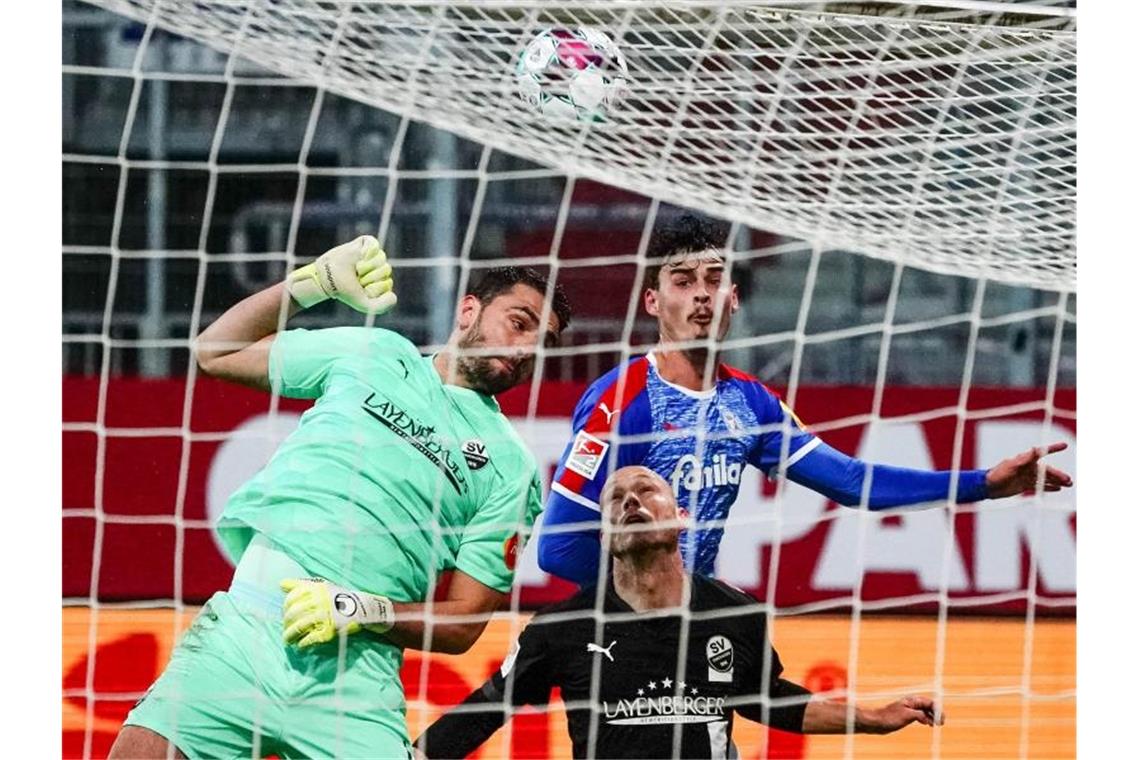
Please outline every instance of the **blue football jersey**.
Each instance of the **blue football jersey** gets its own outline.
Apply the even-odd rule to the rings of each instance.
[[[573,418],[573,438],[561,458],[552,486],[554,493],[596,511],[602,487],[610,472],[623,466],[643,465],[658,473],[671,485],[680,505],[688,510],[695,527],[681,536],[681,550],[687,568],[699,574],[712,575],[725,520],[737,496],[743,468],[749,464],[773,475],[783,459],[786,468],[820,444],[778,397],[751,375],[723,364],[718,366],[716,387],[699,393],[667,382],[658,374],[652,352],[611,370],[592,384],[576,406]]]

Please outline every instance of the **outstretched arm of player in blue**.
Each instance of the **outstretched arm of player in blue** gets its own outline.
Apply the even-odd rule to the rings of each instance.
[[[841,452],[821,442],[787,469],[787,475],[790,480],[810,488],[845,506],[860,506],[863,496],[864,483],[868,470],[868,463]],[[870,466],[871,484],[867,507],[874,510],[948,499],[954,473],[948,470],[930,471],[876,464]],[[956,501],[962,503],[978,501],[987,497],[986,470],[963,470],[958,473]]]
[[[552,489],[543,514],[543,528],[539,536],[538,551],[538,561],[540,568],[549,573],[581,585],[597,583],[600,555],[600,512],[568,499]],[[584,526],[579,530],[568,529],[575,524]]]
[[[1043,456],[1064,450],[1068,445],[1058,442],[1045,447],[1034,448],[1004,460],[989,470],[963,470],[958,472],[956,503],[976,502],[988,498],[999,498],[1036,491],[1055,492],[1073,485],[1071,476],[1040,461]],[[787,469],[789,479],[813,489],[846,506],[859,506],[863,497],[864,480],[869,464],[857,458],[850,457],[821,442]],[[872,479],[867,507],[874,510],[948,499],[954,473],[948,470],[934,471],[920,470],[876,464],[869,467]]]

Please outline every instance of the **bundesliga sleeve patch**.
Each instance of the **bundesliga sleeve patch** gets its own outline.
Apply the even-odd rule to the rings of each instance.
[[[592,480],[601,468],[606,453],[609,447],[608,443],[582,430],[576,435],[572,450],[566,461],[566,469]]]

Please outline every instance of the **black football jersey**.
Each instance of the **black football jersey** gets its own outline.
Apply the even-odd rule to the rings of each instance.
[[[476,703],[498,703],[498,720],[487,728],[492,733],[512,706],[547,704],[553,688],[558,687],[565,702],[574,757],[642,757],[727,758],[734,712],[768,723],[768,704],[761,704],[761,695],[788,694],[777,685],[783,667],[767,636],[767,619],[756,600],[716,580],[693,576],[688,615],[635,612],[616,594],[611,583],[603,592],[603,615],[597,614],[598,590],[589,587],[564,602],[538,612],[524,630],[498,672],[466,702],[472,709]],[[430,757],[450,757],[448,750],[462,754],[474,746],[458,741],[463,733],[477,733],[479,720],[470,712],[468,720],[441,718],[418,742]]]

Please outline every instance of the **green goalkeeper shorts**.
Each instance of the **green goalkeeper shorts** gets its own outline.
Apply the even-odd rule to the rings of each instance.
[[[129,714],[124,724],[144,727],[162,735],[190,758],[258,758],[273,754],[283,757],[410,758],[403,690],[399,678],[402,650],[366,632],[346,638],[343,652],[338,641],[301,650],[282,642],[281,608],[284,597],[277,584],[284,577],[308,577],[308,573],[262,539],[255,539],[241,559],[229,591],[215,593],[180,639],[163,674]]]

